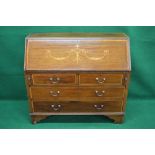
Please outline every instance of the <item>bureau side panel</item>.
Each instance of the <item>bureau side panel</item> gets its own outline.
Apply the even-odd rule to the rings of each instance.
[[[32,77],[31,76],[33,75],[29,74],[26,74],[25,72],[25,81],[27,93],[28,100],[29,104],[29,108],[31,112],[34,112],[33,103],[31,89],[30,88],[32,84]]]
[[[123,111],[125,111],[126,107],[127,100],[128,94],[128,89],[130,78],[130,72],[126,72],[125,74],[124,72],[124,84],[125,88],[123,102]]]

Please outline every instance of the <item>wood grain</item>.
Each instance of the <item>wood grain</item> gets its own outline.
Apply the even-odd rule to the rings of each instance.
[[[35,101],[51,101],[60,100],[58,101],[67,100],[76,100],[74,101],[81,100],[102,100],[107,97],[116,98],[118,98],[122,99],[124,95],[124,88],[114,88],[96,87],[88,87],[90,88],[84,87],[31,87],[32,99]],[[51,92],[52,90],[52,94]]]
[[[52,33],[48,34],[35,34],[29,35],[26,39],[25,57],[24,62],[25,79],[30,107],[30,112],[33,124],[51,115],[86,114],[86,115],[93,114],[100,115],[102,114],[113,120],[116,123],[122,123],[124,116],[127,98],[129,80],[131,68],[130,55],[129,38],[124,34],[119,33],[117,34],[91,33]]]
[[[66,85],[70,84],[72,85],[77,83],[77,79],[76,74],[68,74],[70,73],[66,74],[60,73],[54,74],[56,73],[52,73],[50,74],[33,74],[32,76],[33,84],[36,85]],[[55,80],[57,79],[59,78],[59,80]],[[52,79],[54,80],[51,80]]]
[[[106,101],[102,102],[70,102],[34,102],[34,111],[37,112],[52,112],[56,113],[61,112],[121,112],[122,110],[122,102],[118,101]],[[56,107],[52,107],[53,104]],[[57,106],[60,105],[60,107]]]
[[[68,38],[64,38],[65,34],[61,34],[61,37],[57,38],[44,39],[43,37],[39,38],[40,37],[34,38],[30,36],[27,39],[27,43],[25,61],[26,62],[25,66],[25,70],[62,70],[60,71],[69,70],[90,70],[88,71],[95,70],[101,70],[105,71],[112,70],[130,70],[130,65],[128,53],[128,40],[124,35],[124,38],[120,40],[121,38],[109,35],[108,41],[101,37],[90,37],[84,34],[82,38],[75,35],[74,39]]]
[[[114,84],[118,85],[122,85],[123,75],[124,74],[107,74],[103,72],[103,73],[98,74],[94,73],[92,74],[88,73],[84,73],[79,75],[79,81],[80,85],[105,85],[107,84],[116,85]]]

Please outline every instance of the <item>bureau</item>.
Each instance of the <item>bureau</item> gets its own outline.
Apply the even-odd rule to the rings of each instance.
[[[102,115],[108,117],[116,123],[122,123],[125,113],[126,102],[128,90],[128,86],[131,68],[129,38],[125,34],[119,33],[114,34],[98,33],[48,33],[46,34],[32,34],[26,37],[25,44],[25,51],[24,68],[26,85],[30,108],[30,115],[32,119],[32,123],[36,123],[41,120],[52,115]]]

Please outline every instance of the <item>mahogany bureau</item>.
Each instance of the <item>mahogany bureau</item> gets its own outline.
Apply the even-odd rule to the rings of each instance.
[[[130,55],[129,38],[125,34],[119,33],[114,34],[94,33],[50,33],[46,34],[33,34],[26,37],[25,48],[25,60],[24,67],[27,90],[30,106],[30,115],[34,124],[50,115],[104,115],[111,119],[116,123],[121,123],[123,120],[125,112],[129,78],[131,69],[130,60]]]

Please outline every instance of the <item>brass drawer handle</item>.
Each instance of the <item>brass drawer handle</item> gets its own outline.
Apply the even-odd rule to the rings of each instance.
[[[102,91],[98,91],[96,90],[95,92],[98,97],[100,97],[104,95],[105,91],[104,90]]]
[[[96,81],[100,84],[104,83],[106,79],[107,78],[102,78],[96,77]]]
[[[50,91],[50,94],[55,97],[58,96],[59,96],[60,92],[61,91]]]
[[[95,109],[99,110],[103,109],[104,105],[100,104],[102,105],[95,105],[97,104],[94,105]]]
[[[51,107],[54,111],[56,111],[60,110],[61,106],[60,104],[56,105],[52,104]]]
[[[54,84],[59,83],[60,79],[59,77],[52,77],[48,79]]]

